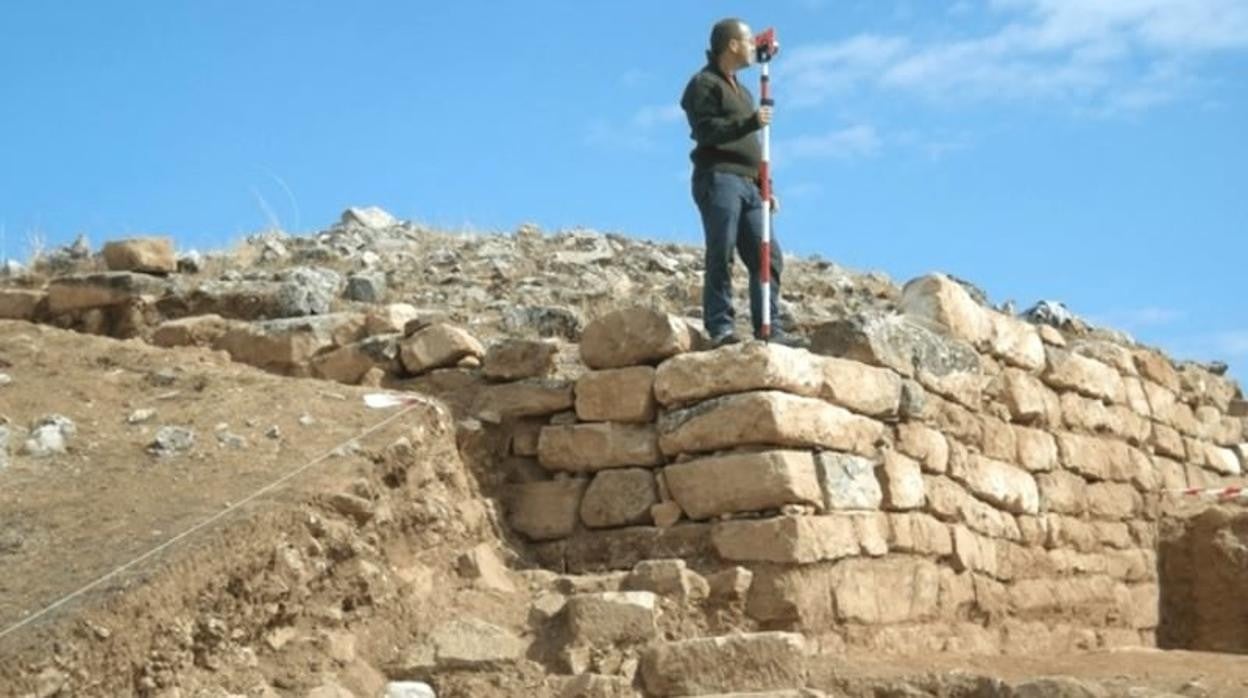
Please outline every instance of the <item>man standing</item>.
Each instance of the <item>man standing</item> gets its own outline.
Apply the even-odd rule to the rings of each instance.
[[[702,219],[705,238],[705,275],[703,289],[703,323],[715,347],[736,343],[731,272],[735,250],[748,268],[751,318],[755,337],[760,337],[762,320],[761,245],[763,226],[763,202],[757,180],[762,153],[757,131],[772,121],[772,110],[769,105],[756,110],[751,93],[738,82],[735,72],[754,63],[755,49],[751,30],[741,19],[729,18],[716,23],[712,29],[707,65],[690,79],[681,100],[696,145],[691,154],[694,167],[691,189]],[[771,272],[770,315],[774,323],[778,316],[782,253],[774,236],[771,242]],[[770,341],[795,347],[803,344],[799,339],[785,335],[773,326]],[[773,199],[773,210],[778,210],[778,203]]]

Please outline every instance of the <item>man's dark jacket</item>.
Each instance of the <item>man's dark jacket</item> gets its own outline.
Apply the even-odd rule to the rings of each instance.
[[[761,128],[751,93],[733,78],[726,77],[714,64],[709,64],[691,78],[681,99],[681,105],[686,114],[696,146],[691,153],[696,173],[709,170],[735,173],[753,179],[757,177],[761,156],[761,145],[755,132]]]

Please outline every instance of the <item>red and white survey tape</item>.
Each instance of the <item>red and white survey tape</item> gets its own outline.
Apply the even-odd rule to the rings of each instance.
[[[1167,493],[1202,499],[1212,499],[1222,501],[1248,497],[1248,488],[1237,485],[1218,488],[1194,488],[1165,490]]]

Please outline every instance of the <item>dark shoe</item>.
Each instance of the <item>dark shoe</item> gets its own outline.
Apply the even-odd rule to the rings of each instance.
[[[725,346],[739,343],[741,341],[733,331],[728,331],[710,338],[710,341],[712,348],[719,348]]]
[[[779,331],[774,330],[766,341],[771,344],[775,344],[792,348],[805,349],[809,349],[810,345],[805,338]]]

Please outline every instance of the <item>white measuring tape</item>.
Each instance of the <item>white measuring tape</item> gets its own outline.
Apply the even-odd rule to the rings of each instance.
[[[389,393],[374,393],[363,396],[365,405],[371,408],[378,409],[401,406],[405,408],[389,416],[355,436],[337,445],[252,493],[241,500],[231,504],[222,510],[74,591],[58,599],[20,621],[9,626],[0,632],[0,639],[26,626],[72,600],[93,589],[130,568],[167,549],[183,539],[211,525],[237,509],[285,483],[314,465],[328,458],[340,449],[353,442],[368,436],[416,408],[423,405],[437,406],[436,402],[422,396],[404,395]]]

